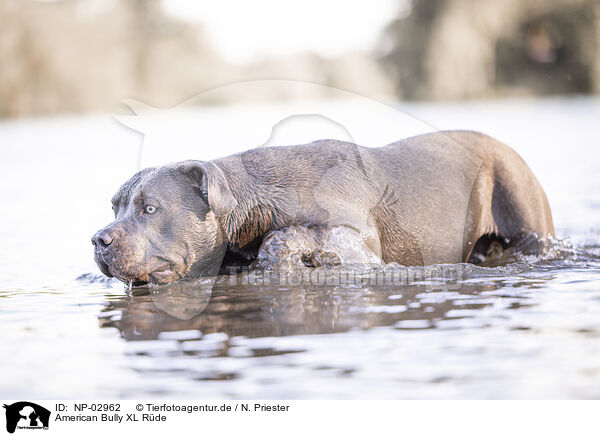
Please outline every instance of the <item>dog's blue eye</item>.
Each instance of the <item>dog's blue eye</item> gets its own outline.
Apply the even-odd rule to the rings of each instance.
[[[145,208],[145,213],[149,214],[153,214],[156,210],[156,207],[151,205],[147,205]]]

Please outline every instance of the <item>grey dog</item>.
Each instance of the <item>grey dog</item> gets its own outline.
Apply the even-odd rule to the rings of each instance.
[[[211,161],[187,161],[141,170],[125,183],[112,200],[116,220],[96,233],[92,239],[97,263],[104,274],[135,283],[163,283],[217,273],[223,264],[241,259],[250,260],[255,256],[265,235],[272,231],[294,226],[317,229],[344,226],[355,230],[367,247],[385,262],[396,262],[403,265],[421,265],[475,261],[486,255],[493,243],[508,247],[524,235],[535,234],[544,239],[555,234],[548,200],[537,179],[519,155],[509,147],[484,134],[467,131],[446,131],[412,137],[380,148],[369,148],[334,140],[322,140],[302,145],[259,148]]]

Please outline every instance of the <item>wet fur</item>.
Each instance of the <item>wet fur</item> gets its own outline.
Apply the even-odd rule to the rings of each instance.
[[[489,241],[496,240],[505,245],[524,234],[535,233],[541,237],[554,236],[554,229],[548,201],[535,176],[514,150],[487,135],[468,131],[448,131],[408,138],[380,149],[366,149],[353,144],[330,140],[297,146],[251,150],[242,154],[213,161],[222,168],[234,193],[242,191],[238,197],[241,204],[220,220],[231,246],[238,250],[254,241],[253,248],[266,232],[291,225],[322,226],[332,225],[326,205],[315,202],[316,183],[328,170],[343,175],[336,180],[335,190],[339,198],[331,198],[331,202],[347,200],[347,196],[361,192],[353,209],[348,210],[348,220],[344,225],[355,226],[361,219],[355,220],[355,214],[374,221],[383,259],[409,265],[422,265],[428,263],[423,254],[423,244],[438,244],[448,230],[447,223],[427,219],[429,207],[422,214],[425,219],[416,221],[409,216],[413,205],[407,204],[400,191],[422,191],[422,182],[418,179],[423,167],[411,167],[410,157],[418,153],[430,155],[444,167],[444,159],[449,158],[460,168],[462,155],[469,155],[477,164],[470,191],[459,194],[465,196],[464,221],[455,224],[455,228],[464,228],[461,258],[445,258],[444,253],[434,254],[439,262],[452,262],[468,261],[474,251],[480,254],[489,248]],[[438,239],[433,241],[419,239],[419,227],[434,227]],[[298,195],[299,210],[289,214],[287,201],[280,201],[288,197]],[[429,179],[444,184],[448,178],[442,173],[436,173]],[[393,198],[375,203],[367,199],[384,197],[387,190]],[[403,171],[393,165],[394,161],[408,161]],[[435,197],[427,201],[435,204]],[[411,153],[402,153],[410,148]]]

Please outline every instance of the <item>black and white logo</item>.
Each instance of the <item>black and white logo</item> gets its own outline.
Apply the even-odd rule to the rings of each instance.
[[[23,401],[3,406],[6,410],[6,430],[10,433],[14,433],[16,429],[48,429],[50,416],[51,412],[45,408],[34,403]]]

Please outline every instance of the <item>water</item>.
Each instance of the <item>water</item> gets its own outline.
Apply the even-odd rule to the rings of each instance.
[[[137,169],[140,136],[105,116],[71,117],[0,123],[0,192],[3,203],[0,231],[0,345],[2,350],[0,398],[124,398],[141,397],[184,398],[441,398],[600,398],[600,148],[596,126],[600,116],[600,101],[587,99],[497,102],[493,103],[406,105],[402,109],[439,128],[472,128],[489,133],[513,146],[530,165],[549,195],[559,239],[544,256],[515,256],[494,267],[461,266],[459,280],[429,282],[420,280],[398,285],[363,284],[286,286],[219,279],[210,295],[126,290],[122,283],[102,278],[93,262],[90,235],[112,219],[109,199],[118,186]],[[207,109],[194,111],[198,117],[235,120],[244,109]],[[202,149],[186,149],[188,158],[204,158]],[[399,125],[399,138],[416,132]],[[340,103],[321,103],[326,110]]]

